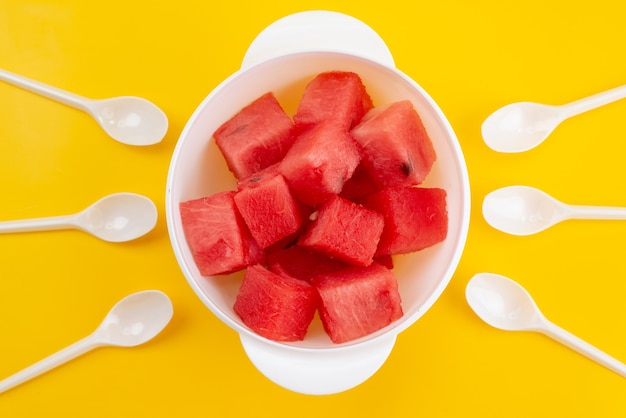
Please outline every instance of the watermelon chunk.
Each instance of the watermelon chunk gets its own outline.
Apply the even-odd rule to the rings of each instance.
[[[236,298],[234,310],[244,323],[255,332],[264,337],[276,341],[298,341],[303,339],[314,316],[319,303],[319,297],[314,287],[305,281],[276,274],[259,265],[255,265],[247,268],[244,279]]]
[[[336,195],[319,209],[315,218],[309,225],[296,244],[308,248],[309,248],[336,259],[344,261],[353,265],[366,266],[372,263],[384,225],[384,219],[381,214],[340,197]]]
[[[353,72],[331,71],[319,74],[307,84],[294,118],[298,131],[304,130],[324,121],[331,121],[344,129],[348,130],[361,120],[364,114],[373,107],[372,101],[359,75]]]
[[[322,123],[300,135],[286,155],[280,165],[279,170],[283,175],[299,200],[310,206],[315,206],[324,202],[341,191],[345,182],[351,177],[360,160],[360,155],[358,146],[347,131],[331,123]]]
[[[351,132],[352,136],[362,146],[362,161],[380,188],[402,186],[411,186],[421,184],[430,171],[436,159],[436,154],[432,143],[420,118],[410,101],[404,100],[370,110],[363,119]]]
[[[349,265],[307,248],[295,245],[284,249],[268,252],[266,256],[266,262],[269,270],[281,275],[285,275],[310,282],[315,275],[332,272],[349,266]]]
[[[273,93],[269,92],[263,95],[244,108],[217,129],[213,135],[217,145],[223,155],[230,170],[237,179],[242,179],[280,161],[284,156],[295,140],[294,123],[282,108]]]
[[[352,267],[314,277],[312,282],[321,297],[320,316],[325,330],[334,343],[342,343],[362,337],[381,329],[399,318],[403,315],[397,281],[393,273],[385,267],[377,263],[373,263],[366,267]]]
[[[234,203],[234,191],[225,191],[206,197],[186,201],[180,203],[181,220],[185,236],[196,264],[201,275],[206,276],[210,275],[225,274],[240,270],[251,264],[258,263],[264,258],[264,254],[250,234]]]
[[[266,248],[296,232],[301,226],[305,220],[301,206],[291,191],[283,176],[276,171],[272,170],[259,177],[257,182],[251,180],[239,186],[240,190],[234,195],[234,201],[252,236],[262,248]]]
[[[446,190],[438,188],[410,187],[397,187],[383,190],[375,193],[364,199],[364,205],[382,214],[385,220],[385,226],[376,252],[377,256],[392,254],[400,254],[418,251],[436,244],[444,240],[447,236],[448,224],[448,217],[446,201]]]

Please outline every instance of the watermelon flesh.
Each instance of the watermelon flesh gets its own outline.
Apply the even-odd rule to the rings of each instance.
[[[372,263],[376,252],[378,243],[384,227],[384,217],[379,213],[337,196],[335,196],[319,209],[315,218],[297,242],[297,245],[312,249],[333,258],[355,265],[366,266]]]
[[[393,270],[394,266],[394,261],[392,256],[390,255],[377,255],[374,257],[374,261],[384,266],[390,270]]]
[[[420,118],[410,101],[404,100],[382,107],[377,107],[369,111],[358,125],[351,130],[352,137],[362,146],[362,162],[378,186],[382,188],[400,186],[411,186],[421,184],[430,171],[436,159],[436,154],[432,143]]]
[[[275,341],[299,341],[303,339],[319,305],[319,297],[314,287],[305,281],[286,276],[276,274],[259,265],[255,265],[247,268],[245,275],[234,305],[234,310],[241,318],[243,322],[255,332],[262,336]]]
[[[257,182],[249,181],[240,185],[240,190],[234,195],[234,201],[252,236],[261,248],[266,248],[296,232],[302,225],[304,221],[303,211],[300,204],[295,198],[284,178],[280,173],[274,171],[274,175],[261,176]]]
[[[364,199],[365,206],[382,214],[385,220],[385,224],[376,253],[377,256],[409,253],[421,250],[443,241],[447,235],[448,225],[448,216],[445,190],[438,188],[410,187],[397,187],[383,190],[373,194]]]
[[[307,84],[294,118],[295,123],[298,131],[302,131],[322,122],[329,121],[336,124],[343,129],[348,130],[361,120],[364,114],[368,112],[373,106],[372,101],[358,74],[351,72],[332,71],[319,74]]]
[[[341,343],[362,337],[385,327],[403,315],[397,280],[392,272],[394,255],[422,250],[443,241],[447,234],[448,222],[445,190],[420,186],[432,168],[436,155],[428,134],[411,102],[402,101],[375,108],[360,78],[355,73],[332,71],[317,76],[307,85],[293,120],[285,113],[272,93],[264,94],[226,122],[214,133],[215,140],[237,182],[238,189],[180,203],[180,214],[189,248],[202,275],[211,276],[247,269],[233,308],[247,327],[264,337],[276,341],[299,341],[305,337],[309,324],[318,310],[325,330],[333,342]]]
[[[340,194],[341,197],[353,201],[357,201],[365,196],[380,190],[380,188],[376,182],[369,173],[368,170],[361,161],[354,171],[352,176],[345,182]]]
[[[344,343],[370,334],[383,328],[399,318],[403,315],[397,281],[393,273],[385,267],[377,263],[373,263],[366,267],[352,267],[326,274],[317,275],[312,281],[320,296],[321,304],[319,311],[323,326],[333,343]]]
[[[357,145],[350,135],[348,131],[331,123],[322,123],[298,136],[295,142],[280,164],[279,170],[284,176],[298,198],[304,203],[312,207],[320,204],[341,192],[345,182],[351,177],[360,160],[360,153]]]
[[[202,198],[181,202],[179,206],[184,233],[195,262],[201,275],[206,276],[220,274],[225,274],[240,270],[251,264],[261,262],[264,257],[264,253],[250,234],[234,203],[235,191],[226,191]]]
[[[256,187],[257,184],[267,178],[270,178],[280,174],[278,169],[280,164],[276,163],[269,166],[244,178],[238,179],[237,184],[237,190],[241,190],[250,187]]]
[[[349,265],[318,252],[301,246],[295,245],[267,253],[266,260],[269,269],[277,274],[284,275],[310,282],[314,276],[348,267]]]
[[[294,133],[294,123],[282,108],[273,93],[269,92],[255,100],[218,128],[213,135],[217,145],[223,155],[230,170],[238,180],[249,176],[280,161],[284,156],[295,140]]]

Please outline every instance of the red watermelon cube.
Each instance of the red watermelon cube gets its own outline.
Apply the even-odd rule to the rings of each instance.
[[[319,297],[314,287],[305,281],[276,274],[259,265],[253,265],[247,269],[234,305],[234,311],[239,315],[243,322],[255,332],[264,337],[276,341],[296,341],[303,340],[319,304]]]
[[[201,275],[205,276],[229,273],[240,270],[251,264],[260,262],[264,256],[262,251],[252,237],[235,206],[234,199],[235,191],[219,192],[211,196],[187,201],[180,203],[181,220],[185,236],[196,264]]]
[[[400,254],[418,251],[436,244],[446,239],[448,228],[448,217],[446,199],[446,190],[438,188],[410,187],[397,187],[383,190],[375,193],[364,199],[365,206],[382,214],[385,220],[385,226],[378,245],[377,256],[393,254]]]
[[[234,116],[218,128],[213,135],[218,147],[221,151],[231,172],[240,180],[280,161],[284,156],[295,140],[293,122],[283,109],[273,94],[270,92],[263,95],[247,106],[242,109]]]
[[[267,253],[266,258],[266,262],[269,270],[281,275],[285,275],[310,282],[313,277],[319,274],[332,272],[349,266],[349,265],[338,260],[333,259],[323,254],[301,246],[295,245],[284,249],[280,249]]]
[[[410,101],[404,100],[382,107],[372,109],[355,128],[351,130],[352,137],[362,146],[362,162],[380,187],[411,186],[421,184],[430,171],[436,159],[436,155],[433,145],[421,120]]]
[[[372,101],[358,74],[351,72],[332,71],[319,74],[307,84],[294,118],[299,131],[304,130],[324,121],[331,121],[337,124],[342,128],[348,130],[359,122],[363,115],[373,107]]]
[[[353,265],[366,266],[372,263],[384,225],[384,217],[379,213],[337,196],[335,196],[320,208],[317,212],[315,218],[309,225],[298,241],[297,245],[312,249],[335,259],[343,261]]]
[[[297,200],[281,174],[276,172],[272,175],[261,176],[257,182],[248,182],[234,195],[234,201],[252,236],[261,247],[265,248],[295,233],[301,226],[305,219],[301,205]]]
[[[358,146],[347,131],[331,123],[321,123],[300,135],[286,155],[280,165],[279,170],[284,176],[299,200],[312,207],[324,202],[341,191],[345,182],[351,177],[360,160],[360,155]]]
[[[342,343],[362,337],[379,330],[400,318],[403,314],[397,281],[393,273],[385,267],[377,263],[373,263],[366,267],[352,267],[326,274],[316,276],[312,282],[320,295],[321,303],[319,310],[321,319],[325,330],[334,343]]]

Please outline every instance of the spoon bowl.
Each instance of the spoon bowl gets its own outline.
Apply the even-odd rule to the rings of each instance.
[[[0,222],[0,233],[9,233],[67,229],[78,229],[102,240],[110,242],[126,242],[140,237],[151,231],[156,224],[158,214],[156,206],[149,198],[133,193],[116,193],[105,197],[97,201],[79,213],[70,215]]]
[[[103,240],[110,242],[125,242],[141,237],[153,229],[156,224],[158,213],[155,204],[149,199],[140,195],[129,193],[116,193],[105,197],[97,201],[78,215],[76,219],[76,225],[81,229]]]
[[[485,120],[481,129],[485,143],[491,148],[497,151],[506,153],[521,152],[532,149],[544,141],[565,118],[565,114],[559,107],[529,102],[521,102],[508,105],[496,111]]]
[[[538,233],[564,220],[573,219],[620,220],[626,219],[626,208],[572,205],[564,204],[542,191],[532,187],[524,186],[509,186],[491,192],[484,198],[482,209],[483,215],[488,224],[497,229],[510,234],[523,236]]]
[[[540,190],[525,186],[509,186],[491,192],[484,198],[482,207],[483,215],[488,224],[497,229],[510,234],[523,236],[538,233],[563,220],[568,216],[567,207]]]
[[[488,324],[496,328],[509,331],[531,331],[538,332],[550,337],[626,378],[626,365],[551,322],[543,315],[530,295],[522,286],[507,277],[490,273],[480,273],[471,278],[466,287],[466,299],[469,305],[480,318]]]
[[[538,308],[533,300],[526,290],[513,281],[502,276],[484,273],[473,277],[466,287],[466,297],[470,306],[481,319],[493,327],[504,330],[515,331],[537,329],[542,319],[542,315],[538,312]]]
[[[131,347],[145,343],[160,333],[170,321],[173,315],[173,306],[166,294],[156,290],[148,290],[129,295],[113,306],[100,325],[93,333],[56,353],[51,355],[5,379],[0,382],[0,393],[5,391],[48,371],[93,349],[104,346]]]
[[[86,102],[88,111],[98,122],[109,136],[121,143],[139,146],[151,145],[161,141],[168,129],[168,120],[166,115],[154,104],[142,98],[130,96],[124,96],[115,98]]]
[[[96,333],[103,344],[124,347],[130,347],[142,344],[152,339],[161,332],[164,327],[168,324],[173,314],[173,309],[170,300],[164,293],[157,291],[144,291],[129,295],[120,301],[112,308],[98,328]]]

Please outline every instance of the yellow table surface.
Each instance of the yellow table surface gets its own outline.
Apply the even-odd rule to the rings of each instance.
[[[626,361],[626,337],[624,240],[626,223],[617,221],[568,221],[533,237],[512,237],[488,227],[481,214],[482,198],[491,190],[511,184],[538,186],[566,203],[626,206],[626,149],[625,102],[618,102],[564,122],[542,146],[522,154],[500,154],[489,149],[481,139],[480,124],[492,111],[513,101],[532,101],[561,104],[626,83],[624,3],[616,0],[587,2],[529,0],[524,2],[476,1],[387,1],[383,3],[322,1],[227,2],[169,1],[0,0],[0,67],[95,99],[129,94],[144,97],[159,105],[169,116],[170,130],[161,145],[131,148],[109,139],[90,117],[81,112],[0,82],[0,220],[6,220],[74,213],[104,195],[125,190],[152,197],[161,212],[156,229],[144,238],[125,244],[104,243],[76,230],[4,235],[0,237],[0,379],[89,334],[115,302],[133,291],[155,288],[168,293],[176,313],[167,329],[150,343],[133,349],[101,348],[1,395],[0,417],[218,417],[243,416],[302,417],[343,416],[527,417],[531,416],[606,417],[626,416],[626,379],[539,334],[503,332],[487,326],[470,309],[463,296],[467,282],[476,272],[487,271],[509,276],[525,286],[549,319],[617,358]],[[238,67],[249,44],[264,27],[287,14],[312,9],[329,9],[349,14],[369,24],[386,41],[400,69],[421,84],[440,105],[456,131],[467,161],[472,191],[471,224],[466,248],[455,276],[434,307],[400,336],[388,360],[370,380],[347,392],[326,396],[308,396],[287,391],[262,376],[245,356],[236,333],[211,314],[196,297],[179,270],[168,239],[164,209],[165,185],[170,157],[187,119],[205,96]]]

